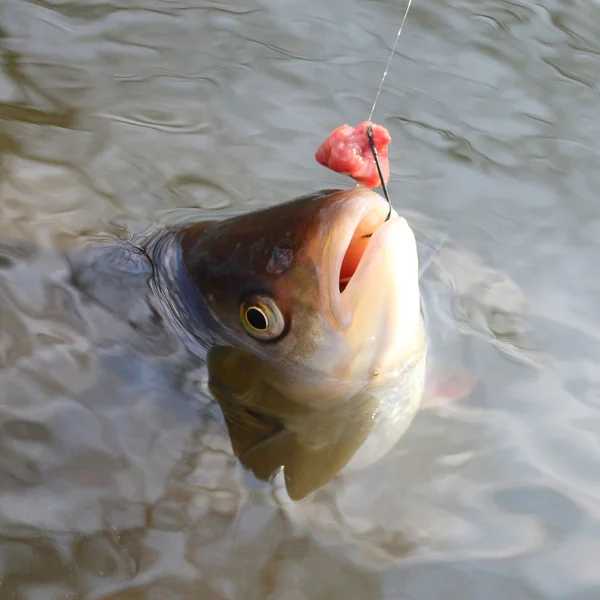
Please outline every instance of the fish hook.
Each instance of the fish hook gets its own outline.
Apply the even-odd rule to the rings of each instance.
[[[392,207],[389,195],[385,181],[379,163],[377,150],[375,144],[373,137],[371,124],[369,123],[367,126],[366,130],[369,141],[370,147],[373,154],[381,185],[386,200],[387,200],[389,207],[388,214],[385,220],[386,222],[390,219],[391,215]]]

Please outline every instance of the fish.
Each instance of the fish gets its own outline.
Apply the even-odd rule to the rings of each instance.
[[[200,223],[169,230],[141,246],[154,265],[154,285],[174,323],[183,335],[191,336],[195,350],[204,349],[209,376],[209,389],[222,409],[234,452],[242,465],[264,482],[282,468],[288,495],[295,501],[320,488],[344,468],[363,468],[386,454],[407,429],[418,409],[424,386],[426,359],[426,342],[419,290],[419,264],[415,237],[406,220],[395,212],[387,222],[388,204],[382,197],[364,186],[351,190],[324,190],[258,211],[214,223]]]

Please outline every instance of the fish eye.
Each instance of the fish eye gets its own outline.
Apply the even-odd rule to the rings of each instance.
[[[248,323],[253,329],[262,331],[267,330],[268,326],[268,319],[265,313],[258,307],[252,307],[246,308],[246,319]]]
[[[272,340],[280,336],[285,327],[284,318],[277,304],[270,297],[255,295],[245,300],[240,307],[240,316],[242,324],[247,333],[253,337],[262,340]]]

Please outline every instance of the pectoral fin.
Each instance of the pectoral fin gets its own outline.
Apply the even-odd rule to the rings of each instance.
[[[377,402],[370,396],[355,397],[340,406],[325,410],[314,409],[314,402],[305,406],[293,402],[271,387],[252,362],[252,357],[243,356],[233,349],[221,347],[210,352],[208,359],[211,390],[222,409],[234,453],[242,465],[260,480],[267,481],[283,466],[288,495],[294,500],[299,500],[327,483],[345,466],[368,437],[372,429]]]
[[[257,478],[266,480],[282,466],[284,470],[284,477],[288,494],[292,500],[299,500],[322,487],[338,474],[346,465],[365,441],[371,432],[374,421],[370,415],[365,414],[364,418],[350,422],[341,434],[332,439],[327,436],[320,439],[303,437],[292,431],[282,430],[271,435],[250,449],[240,457],[240,462],[254,473]]]
[[[462,369],[436,366],[428,373],[420,409],[423,410],[435,409],[463,399],[469,395],[476,386],[477,380],[474,374]]]

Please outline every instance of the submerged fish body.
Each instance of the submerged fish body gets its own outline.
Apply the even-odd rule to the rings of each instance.
[[[149,232],[121,244],[111,243],[68,255],[70,284],[92,305],[111,315],[112,325],[97,328],[104,337],[102,356],[119,355],[108,367],[120,370],[135,369],[139,379],[143,362],[127,365],[126,356],[149,355],[150,372],[162,364],[176,370],[181,363],[206,365],[208,388],[222,409],[233,451],[240,463],[260,480],[268,481],[282,466],[288,495],[295,500],[304,498],[344,470],[364,467],[387,453],[407,429],[419,407],[425,383],[426,343],[419,294],[419,269],[415,238],[406,221],[394,212],[387,222],[388,203],[373,191],[360,187],[349,191],[326,190],[235,218]],[[130,352],[110,350],[127,346],[134,349]]]

